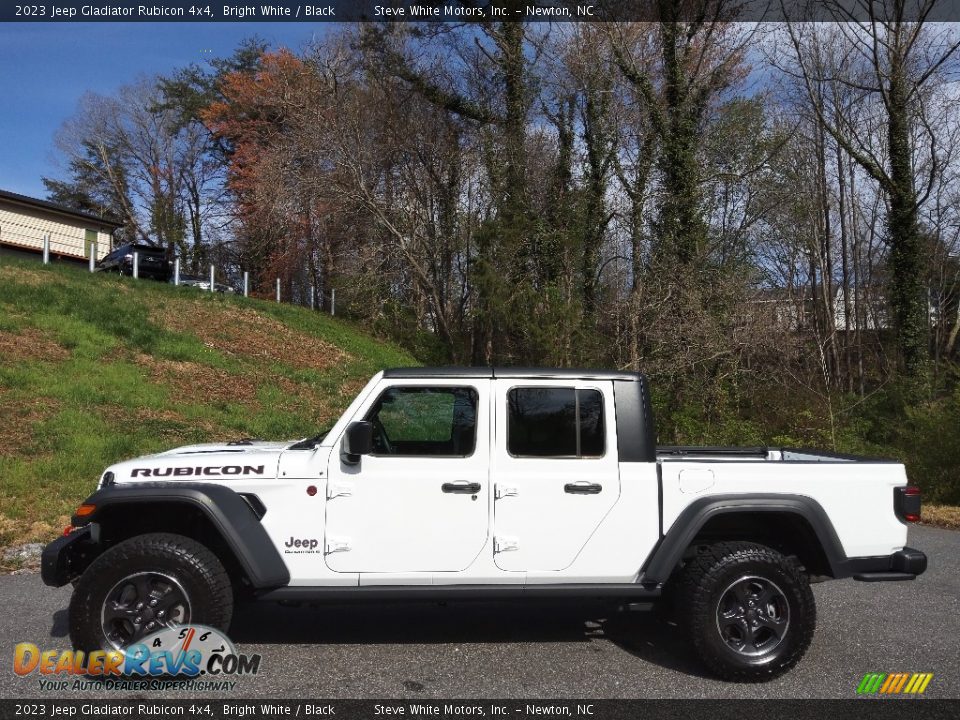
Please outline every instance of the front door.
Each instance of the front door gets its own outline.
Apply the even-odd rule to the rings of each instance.
[[[495,446],[492,453],[491,476],[494,480],[494,542],[495,564],[504,571],[559,571],[569,567],[620,496],[620,487],[612,387],[609,381],[503,380],[495,381]]]
[[[374,427],[373,452],[352,465],[345,462],[336,452],[331,456],[327,490],[325,556],[328,567],[337,572],[372,573],[453,572],[466,569],[480,553],[487,540],[489,525],[489,381],[410,381],[382,386],[372,403],[354,419],[370,421]]]

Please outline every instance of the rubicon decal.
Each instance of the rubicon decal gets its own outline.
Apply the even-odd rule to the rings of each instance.
[[[912,695],[922,695],[934,677],[932,673],[866,673],[855,691],[858,695],[873,694],[880,694],[891,695],[895,694]]]
[[[131,473],[131,477],[180,477],[248,475],[264,475],[265,465],[254,466],[250,465],[228,465],[223,466],[179,467],[149,468],[134,468]]]

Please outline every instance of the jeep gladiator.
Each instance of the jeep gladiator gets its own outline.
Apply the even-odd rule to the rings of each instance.
[[[619,606],[676,608],[700,659],[721,678],[744,681],[767,680],[797,664],[811,641],[817,611],[809,583],[837,577],[873,581],[912,580],[926,569],[926,555],[906,546],[908,523],[920,518],[920,494],[897,462],[790,449],[657,447],[647,381],[638,373],[514,368],[400,368],[377,373],[328,432],[293,442],[272,443],[249,440],[184,447],[107,467],[96,491],[78,507],[64,535],[45,548],[41,576],[49,586],[75,585],[69,611],[70,638],[77,650],[121,649],[168,625],[191,622],[227,629],[235,602],[258,600],[328,602],[483,599],[606,598]]]

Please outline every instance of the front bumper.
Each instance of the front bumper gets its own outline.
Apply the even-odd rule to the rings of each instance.
[[[46,585],[57,587],[65,585],[82,573],[98,553],[98,546],[94,539],[95,532],[98,528],[93,523],[76,530],[49,543],[44,549],[41,556],[41,578]]]
[[[927,567],[927,557],[923,552],[909,547],[905,547],[891,555],[872,558],[860,558],[856,560],[856,568],[852,575],[855,580],[869,582],[912,580],[925,571]]]

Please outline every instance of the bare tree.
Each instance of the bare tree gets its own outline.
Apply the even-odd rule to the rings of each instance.
[[[925,86],[935,83],[960,46],[956,31],[949,27],[928,25],[926,21],[937,0],[922,0],[915,7],[906,2],[882,3],[866,2],[854,8],[832,0],[829,8],[839,22],[825,30],[820,25],[787,23],[787,31],[798,74],[808,91],[812,108],[828,133],[879,184],[887,199],[887,238],[890,248],[890,305],[897,335],[897,347],[902,369],[908,377],[923,375],[929,355],[926,255],[917,213],[929,196],[940,168],[941,151],[926,108]],[[858,123],[855,111],[878,102],[884,125],[884,144],[878,147]],[[857,92],[856,104],[835,105],[833,96],[818,94],[817,84],[836,81]],[[917,171],[925,154],[926,175],[918,181]],[[830,52],[823,46],[828,42],[839,43]],[[922,140],[915,136],[919,127]]]

